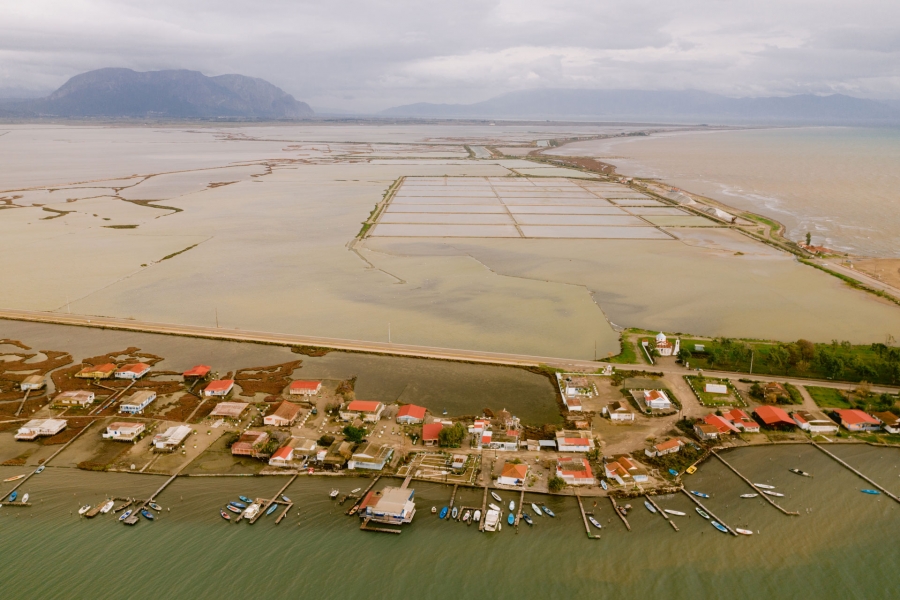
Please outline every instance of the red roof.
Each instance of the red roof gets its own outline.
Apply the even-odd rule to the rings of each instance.
[[[321,385],[321,381],[303,380],[297,380],[291,382],[289,390],[294,391],[314,391],[318,389]]]
[[[293,448],[289,446],[285,446],[280,448],[272,455],[271,459],[280,459],[287,460],[290,456],[292,452]]]
[[[581,446],[585,446],[590,445],[590,440],[586,438],[564,438],[564,445]]]
[[[740,409],[735,408],[730,411],[723,413],[723,417],[733,422],[738,421],[742,419],[749,419],[749,415]]]
[[[150,369],[150,366],[144,363],[135,363],[126,365],[118,369],[117,372],[123,373],[126,372],[130,372],[138,374]]]
[[[423,440],[437,440],[440,432],[443,428],[442,424],[438,422],[434,423],[427,424],[423,426],[422,435]]]
[[[209,383],[209,384],[205,389],[205,391],[210,392],[224,392],[228,390],[234,384],[234,380],[216,380]]]
[[[796,423],[789,417],[788,413],[779,407],[771,406],[759,406],[753,412],[762,420],[764,424],[768,426],[782,424],[796,426]]]
[[[865,424],[880,425],[881,422],[863,411],[856,409],[838,409],[834,411],[839,416],[842,423],[854,425],[855,424]]]
[[[424,419],[426,412],[426,408],[410,404],[406,404],[400,408],[397,415],[398,417],[409,417],[421,420]]]
[[[381,402],[375,401],[368,401],[354,400],[349,403],[346,410],[356,412],[363,412],[368,413],[377,411],[381,405]]]
[[[211,366],[201,365],[197,365],[186,371],[183,374],[184,377],[205,377],[211,370]]]
[[[739,430],[728,420],[720,416],[713,414],[709,414],[703,419],[706,423],[715,427],[719,430],[720,433],[724,433],[739,432]]]
[[[492,435],[483,435],[482,438],[482,444],[487,444],[491,442],[492,440]]]
[[[655,448],[659,451],[669,450],[673,448],[682,446],[683,442],[676,438],[656,445]]]
[[[101,364],[103,365],[90,366],[90,365],[82,369],[79,373],[109,372],[112,372],[116,370],[116,365],[112,363]]]

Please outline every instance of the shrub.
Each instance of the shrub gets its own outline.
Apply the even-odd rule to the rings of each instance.
[[[554,476],[548,480],[548,486],[550,491],[555,493],[561,491],[566,485],[565,480],[558,476]]]

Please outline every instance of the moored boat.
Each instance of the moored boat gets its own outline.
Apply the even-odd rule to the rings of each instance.
[[[695,466],[689,466],[685,471],[686,474],[693,474],[697,471],[697,467]]]
[[[510,511],[514,511],[515,509],[515,501],[511,500],[509,503],[509,509]]]
[[[229,505],[239,509],[244,509],[248,506],[247,505],[241,502],[233,501],[228,503],[230,504]]]
[[[245,509],[243,513],[243,517],[247,519],[253,519],[259,513],[260,507],[257,503],[252,503]]]
[[[757,488],[762,489],[766,489],[771,490],[775,489],[775,486],[770,485],[766,484],[754,483],[753,485]]]
[[[707,494],[702,492],[691,490],[691,494],[692,494],[698,497],[704,498],[708,498],[711,497]]]
[[[124,513],[118,518],[119,521],[123,521],[126,519],[131,516],[132,512],[133,511],[129,510]]]
[[[529,525],[533,525],[534,523],[532,519],[527,513],[523,512],[522,517],[523,520]]]
[[[728,533],[728,529],[721,524],[716,521],[712,520],[711,523],[715,528],[721,532],[726,533]]]
[[[456,519],[459,513],[458,508],[456,507],[454,507],[451,512],[451,517],[452,519]]]
[[[768,495],[768,496],[779,497],[784,497],[783,493],[776,492],[768,490],[762,490],[762,493]]]
[[[437,509],[434,505],[431,510],[432,515],[437,513]]]
[[[676,477],[679,475],[678,471],[677,471],[673,469],[668,469],[669,474],[675,477]]]
[[[466,510],[462,518],[462,521],[468,524],[470,524],[472,519],[472,514],[471,510]]]
[[[499,530],[500,526],[499,523],[500,515],[500,511],[491,509],[487,511],[487,513],[485,517],[484,530],[491,532]]]
[[[751,530],[739,528],[736,528],[735,531],[740,534],[750,536],[748,535],[753,535],[753,532]]]
[[[27,503],[29,499],[29,494],[27,493],[25,493],[22,498],[21,501],[23,503]]]
[[[160,505],[154,502],[147,503],[150,508],[159,512],[161,509]]]
[[[228,511],[229,511],[236,514],[240,514],[242,511],[238,508],[230,504],[225,507]]]
[[[33,473],[38,474],[44,471],[45,467],[45,465],[40,465],[35,471],[35,472]]]
[[[602,528],[602,525],[592,516],[588,516],[589,521],[595,528],[600,529]]]
[[[18,480],[23,478],[26,477],[26,474],[25,474],[14,476],[4,479],[3,482],[10,482]]]
[[[220,514],[223,519],[230,521],[231,519],[230,515],[226,512],[224,510],[220,509]]]
[[[669,509],[664,509],[664,512],[671,515],[680,516],[686,516],[686,513],[680,511]]]
[[[242,495],[238,498],[242,501],[249,504],[250,503],[252,503],[252,500],[249,498],[245,496]]]
[[[278,504],[274,503],[273,502],[266,512],[266,515],[270,515],[275,512],[275,511],[278,507]]]
[[[151,520],[151,521],[155,519],[155,516],[149,511],[145,509],[140,510],[140,514],[146,518],[147,520]]]
[[[745,494],[741,494],[740,497],[746,499],[755,498],[759,496],[759,494],[755,493],[749,493]]]
[[[698,514],[703,518],[708,520],[710,519],[710,515],[708,514],[700,508],[696,507],[695,509]]]
[[[514,525],[515,521],[515,517],[511,512],[508,516],[507,521],[510,526]]]
[[[811,474],[808,473],[802,470],[795,468],[790,468],[789,471],[798,475],[807,477],[811,477]]]
[[[532,502],[531,506],[533,511],[535,512],[536,516],[542,516],[542,512],[539,506]]]
[[[606,481],[604,480],[600,480],[600,484],[603,490],[608,490],[608,485]]]
[[[487,506],[491,509],[499,512],[500,511],[501,511],[500,507],[498,505],[491,503]]]
[[[99,511],[103,514],[106,514],[112,509],[114,505],[114,501],[112,500],[108,500]]]
[[[555,517],[556,516],[554,512],[544,505],[542,505],[543,512],[547,514],[547,515],[551,517]]]
[[[356,488],[350,491],[351,494],[355,494],[362,490],[360,489],[362,488]]]
[[[9,496],[10,503],[11,502],[15,502],[16,498],[18,497],[18,493],[17,491],[13,491]]]
[[[290,503],[291,501],[287,496],[283,495],[281,497],[284,502]]]
[[[332,489],[330,493],[329,494],[330,498],[334,499],[335,498],[338,496],[339,492],[339,490],[337,489]]]
[[[473,515],[473,522],[479,522],[480,524],[482,514],[480,510],[476,510]]]
[[[861,492],[866,494],[875,495],[879,495],[881,492],[877,490],[869,489],[862,489]]]
[[[491,495],[495,501],[500,502],[502,502],[502,499],[497,493],[492,491],[491,494]]]
[[[647,500],[646,501],[645,499],[644,504],[648,511],[652,513],[657,513],[657,509]]]
[[[439,518],[443,520],[444,519],[445,519],[449,511],[448,507],[444,506],[441,510],[439,514]]]

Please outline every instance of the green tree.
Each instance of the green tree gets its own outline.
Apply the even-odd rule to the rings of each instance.
[[[444,428],[439,432],[439,443],[441,447],[460,447],[465,437],[467,430],[465,426],[461,423],[457,422],[453,426]]]
[[[566,485],[565,480],[558,476],[554,476],[548,480],[548,486],[550,491],[555,493],[561,491]]]
[[[344,426],[343,433],[347,440],[356,443],[361,443],[364,439],[367,433],[366,429],[359,427],[355,427],[351,425]]]
[[[806,235],[806,244],[807,246],[811,245],[811,232],[807,232]]]

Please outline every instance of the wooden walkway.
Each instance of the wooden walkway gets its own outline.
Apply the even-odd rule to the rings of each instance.
[[[740,473],[731,465],[726,461],[713,449],[711,454],[714,456],[739,477],[765,500],[774,507],[786,515],[791,516],[799,516],[799,512],[788,511],[779,505],[747,478]]]
[[[88,413],[92,415],[98,414],[113,404],[132,388],[140,380],[134,379],[124,388],[120,390],[117,390],[97,408]],[[105,389],[111,390],[115,388],[106,388],[105,386],[101,386],[95,382],[94,384]]]
[[[292,503],[279,500],[280,497],[284,492],[294,481],[298,476],[298,474],[294,474],[282,488],[270,499],[257,499],[257,501],[260,505],[260,511],[248,522],[251,524],[255,523],[260,518],[264,515],[266,511],[274,504],[290,505]],[[278,518],[276,522],[280,522],[281,518]]]
[[[370,518],[366,517],[361,524],[360,529],[364,531],[377,532],[383,533],[398,534],[402,533],[402,530],[382,527],[369,526]]]
[[[518,503],[517,512],[515,519],[514,525],[518,532],[518,527],[520,523],[522,515],[524,502],[524,486],[520,493],[520,499]]]
[[[723,526],[734,536],[738,535],[734,530],[701,503],[694,495],[690,493],[686,490],[682,489],[681,491],[686,495],[705,512],[711,516],[712,518]]]
[[[601,539],[601,535],[592,533],[588,519],[583,504],[582,499],[580,495],[576,493],[575,496],[577,500],[587,535],[588,539]]]
[[[20,403],[18,408],[15,414],[16,417],[19,417],[22,410],[30,394],[31,389],[27,389],[25,393],[24,397]]]
[[[360,504],[369,492],[375,485],[381,477],[381,475],[377,475],[370,484],[361,494],[357,499],[357,500],[346,513],[349,517],[356,513]],[[408,482],[408,481],[404,483],[405,486]]]
[[[488,485],[484,485],[483,501],[481,507],[481,516],[479,524],[479,531],[484,531],[484,525],[486,516],[486,512],[488,492]]]
[[[626,517],[622,513],[619,508],[613,495],[606,496],[609,498],[612,504],[615,514],[619,516],[619,517],[625,525],[628,531],[632,531],[630,525]]]
[[[69,441],[64,444],[41,464],[46,467],[51,461],[84,433],[88,429],[96,422],[93,421],[87,425]],[[19,481],[15,486],[5,492],[3,497],[6,497],[25,483],[33,476],[37,474],[35,469],[24,478]]]
[[[453,490],[450,501],[449,505],[449,509],[452,513],[452,511],[454,505],[455,499],[459,486],[458,484],[455,484]]]
[[[900,498],[893,494],[877,483],[844,461],[815,442],[810,442],[811,444],[861,478],[888,497],[897,502],[900,503]]]
[[[674,522],[663,509],[661,509],[649,495],[644,495],[645,500],[649,502],[657,511],[673,528],[676,532],[680,531]]]

